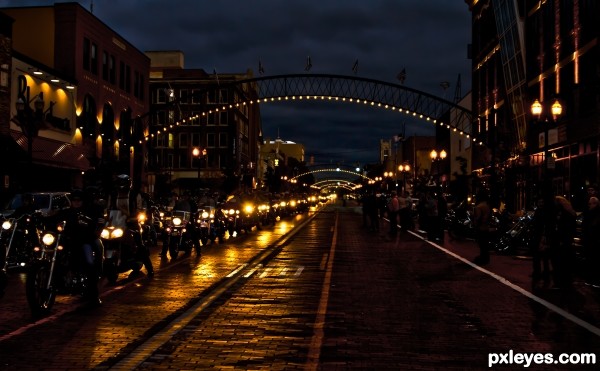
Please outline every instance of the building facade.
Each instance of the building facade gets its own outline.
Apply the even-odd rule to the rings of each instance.
[[[241,81],[253,78],[252,72],[224,74],[208,74],[202,69],[185,69],[184,64],[184,54],[180,51],[148,51],[147,54],[151,60],[150,93],[151,102],[149,159],[150,191],[159,195],[164,195],[174,190],[196,192],[198,188],[218,189],[228,193],[240,188],[256,188],[261,127],[260,112],[255,85]]]
[[[473,109],[475,134],[479,137],[486,137],[491,146],[474,157],[474,168],[490,180],[489,184],[499,184],[498,191],[511,211],[530,207],[544,187],[551,188],[554,194],[567,196],[579,210],[584,207],[586,188],[598,186],[598,173],[599,161],[598,142],[600,123],[599,108],[600,64],[598,38],[600,31],[596,25],[600,20],[600,3],[593,1],[547,1],[517,0],[510,1],[488,0],[466,1],[472,13]],[[543,112],[539,115],[532,114],[531,108],[534,102],[539,102]],[[552,107],[557,101],[562,109],[561,114],[550,114]]]
[[[99,183],[110,189],[112,177],[118,174],[129,174],[137,186],[141,187],[145,181],[144,168],[144,134],[148,131],[147,124],[142,119],[148,110],[148,81],[150,62],[146,56],[88,11],[76,3],[58,3],[52,6],[3,8],[3,12],[13,19],[12,41],[13,55],[18,62],[13,64],[11,72],[12,93],[11,102],[11,134],[17,143],[23,142],[28,135],[19,121],[16,104],[19,99],[29,102],[42,96],[45,102],[43,123],[39,125],[41,130],[33,137],[33,145],[49,147],[38,151],[33,150],[34,161],[42,165],[62,169],[76,170],[69,179],[72,187]],[[71,155],[62,159],[55,158],[67,149]],[[54,176],[50,180],[65,179]]]

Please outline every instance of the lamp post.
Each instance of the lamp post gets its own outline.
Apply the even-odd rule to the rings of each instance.
[[[198,158],[198,168],[197,172],[198,186],[200,187],[201,164],[201,159],[207,156],[207,149],[201,149],[197,147],[194,147],[192,151],[192,155],[197,158]]]
[[[42,125],[44,117],[44,107],[45,103],[43,99],[43,92],[40,92],[36,97],[32,99],[34,103],[34,108],[32,109],[30,105],[31,101],[27,102],[25,97],[19,97],[16,102],[17,118],[22,131],[25,135],[27,139],[28,149],[28,174],[33,174],[33,161],[32,156],[33,150],[32,143],[33,145],[33,140],[38,134],[39,129]]]
[[[438,184],[439,182],[440,174],[440,161],[443,161],[447,156],[447,152],[443,149],[438,153],[434,148],[430,153],[430,157],[432,161],[432,163],[436,163],[436,173],[438,180]]]
[[[387,171],[383,173],[384,177],[384,178],[388,178],[386,180],[386,190],[389,190],[389,184],[390,180],[394,175],[394,173],[390,171],[388,173]]]
[[[549,175],[549,169],[554,169],[554,159],[549,156],[549,145],[548,136],[550,125],[546,125],[544,128],[544,152],[543,159],[544,163],[543,168],[543,174],[545,191],[549,190],[551,186],[551,181]],[[534,118],[535,118],[536,126],[545,121],[547,124],[550,120],[546,117],[543,117],[544,109],[543,102],[541,102],[537,99],[535,99],[531,106],[531,112]],[[550,116],[552,123],[556,123],[563,112],[563,108],[558,99],[555,99],[550,107]]]
[[[400,166],[399,164],[398,170],[402,173],[403,177],[403,183],[402,192],[404,193],[406,190],[406,176],[409,171],[410,173],[411,167],[409,164],[401,164]]]

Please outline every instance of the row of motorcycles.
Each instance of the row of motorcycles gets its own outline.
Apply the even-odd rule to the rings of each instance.
[[[267,225],[274,225],[277,220],[292,213],[307,211],[300,200],[292,205],[278,201],[255,206],[251,204],[222,204],[217,207],[203,206],[193,215],[188,211],[168,210],[155,206],[150,207],[147,212],[139,213],[137,219],[128,221],[126,227],[105,226],[99,236],[104,248],[102,257],[94,256],[99,265],[97,271],[111,283],[116,283],[120,274],[127,272],[137,273],[143,268],[143,254],[148,254],[148,247],[157,245],[160,240],[167,247],[171,259],[177,258],[180,253],[190,253],[194,247],[193,238],[197,239],[203,246],[209,243],[222,242],[228,233],[230,238]],[[65,222],[49,222],[40,212],[16,218],[0,220],[0,298],[9,280],[7,271],[20,268],[26,270],[26,295],[33,316],[41,316],[49,314],[58,294],[85,295],[89,284],[86,273],[80,269],[81,264],[74,264],[74,248],[70,246],[65,231]],[[82,214],[77,223],[83,225],[91,222]],[[98,255],[101,250],[97,249],[93,253]]]
[[[490,248],[500,253],[511,255],[519,254],[526,255],[531,254],[534,240],[534,211],[529,211],[523,212],[519,217],[511,217],[506,211],[501,212],[494,208],[492,212],[492,218],[490,224],[491,228],[494,232]],[[445,219],[445,226],[451,239],[457,240],[466,239],[475,239],[475,230],[472,222],[473,214],[472,207],[465,201],[463,201],[455,207],[449,209]]]

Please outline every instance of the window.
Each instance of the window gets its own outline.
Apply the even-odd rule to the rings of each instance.
[[[116,82],[116,60],[114,56],[112,55],[110,55],[109,60],[109,80],[111,84],[115,84]]]
[[[189,136],[188,138],[188,133],[180,133],[179,136],[179,147],[182,148],[187,148],[188,146],[188,142]]]
[[[220,112],[219,115],[219,124],[222,125],[228,125],[228,112]]]
[[[216,97],[217,91],[215,90],[210,90],[209,92],[208,90],[207,102],[210,103],[217,103],[217,99]]]
[[[183,104],[188,104],[189,102],[189,91],[186,89],[181,89],[179,93],[180,99],[180,103]]]
[[[187,150],[180,150],[179,152],[178,150],[179,167],[182,168],[186,168],[191,167],[189,153]]]
[[[125,63],[122,61],[120,61],[119,66],[119,88],[123,90],[125,89]]]
[[[190,125],[199,126],[201,123],[202,116],[200,112],[195,111],[191,111],[190,114],[190,121],[191,119]]]
[[[198,133],[192,133],[191,138],[191,146],[194,147],[199,147],[200,145],[200,134]]]
[[[169,154],[171,153],[167,154],[167,160],[166,164],[165,164],[167,168],[172,169],[174,165],[174,158],[173,154]]]
[[[213,148],[215,147],[216,135],[215,133],[208,133],[207,136],[207,147],[209,148]]]
[[[140,75],[141,74],[137,71],[134,72],[134,76],[133,93],[134,97],[138,98],[139,96],[139,92],[140,88],[139,83]]]
[[[226,132],[222,132],[220,133],[219,134],[219,147],[225,148],[228,147],[228,141],[227,143],[228,136]]]
[[[168,136],[168,147],[170,148],[174,148],[174,135],[171,133],[169,133]]]
[[[94,42],[91,45],[91,64],[90,69],[93,74],[96,75],[98,74],[98,63],[97,46]]]
[[[83,47],[83,58],[82,63],[83,61],[83,69],[89,71],[90,69],[90,55],[91,43],[89,39],[88,38],[84,38]]]
[[[103,80],[108,81],[109,79],[109,57],[107,52],[103,52],[102,59],[102,76]]]
[[[165,89],[161,89],[163,88],[156,90],[156,99],[155,103],[161,104],[166,103],[167,95]]]
[[[140,100],[144,100],[145,96],[145,81],[144,77],[140,72],[139,87],[139,98]]]
[[[202,99],[201,90],[197,89],[192,89],[191,93],[192,95],[192,104],[202,104]]]
[[[212,126],[216,125],[215,121],[216,115],[216,113],[208,113],[206,114],[207,120],[207,124],[208,126]]]
[[[157,111],[155,114],[155,119],[154,124],[157,125],[162,126],[166,124],[166,111],[164,111],[160,110],[162,111]]]
[[[229,101],[228,98],[228,90],[226,89],[220,89],[219,94],[220,94],[219,98],[219,102],[222,103],[226,103]]]
[[[129,65],[126,65],[125,80],[125,91],[128,93],[132,92],[131,91],[131,69]]]

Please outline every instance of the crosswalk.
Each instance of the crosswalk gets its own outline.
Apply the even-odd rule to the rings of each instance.
[[[250,267],[246,264],[241,264],[225,276],[228,278],[235,277],[238,273],[242,272],[244,278],[254,277],[263,279],[268,278],[298,278],[305,270],[305,266],[264,267],[261,263]]]

